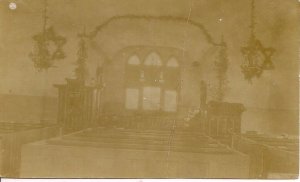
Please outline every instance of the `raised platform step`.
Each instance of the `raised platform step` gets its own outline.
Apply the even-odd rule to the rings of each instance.
[[[195,132],[191,132],[177,131],[179,130],[172,131],[148,130],[127,129],[109,129],[104,128],[106,129],[94,129],[91,131],[84,131],[80,133],[78,133],[78,135],[95,136],[120,136],[132,136],[136,137],[137,136],[149,136],[149,137],[153,136],[157,138],[158,137],[169,137],[170,135],[179,136],[182,138],[190,138],[201,137],[206,136],[202,133]]]
[[[56,125],[52,124],[47,124],[33,123],[29,123],[11,122],[0,122],[0,135],[3,134],[11,133],[16,132],[29,130],[33,129],[37,129],[47,127],[51,127]]]
[[[134,135],[125,135],[127,136],[121,135],[89,135],[80,134],[73,136],[69,136],[63,137],[63,139],[68,138],[75,138],[88,140],[93,141],[102,141],[106,140],[113,141],[137,141],[137,140],[144,141],[148,141],[152,142],[159,141],[169,141],[171,137],[172,139],[172,141],[175,142],[188,142],[188,141],[192,142],[196,142],[204,144],[207,143],[215,143],[215,141],[213,141],[206,137],[199,137],[187,138],[183,138],[174,134],[174,136],[171,135],[162,137],[156,136],[150,135],[152,136],[146,135],[142,135],[138,136]]]
[[[177,141],[171,140],[173,141],[167,140],[154,140],[134,139],[105,139],[99,138],[101,139],[95,138],[91,138],[75,137],[71,136],[73,137],[64,137],[63,140],[89,142],[99,143],[114,144],[131,144],[150,145],[164,145],[183,146],[190,147],[199,148],[194,146],[196,145],[200,145],[201,148],[208,147],[212,148],[213,147],[218,147],[219,145],[214,142],[209,142],[201,143],[197,141]]]
[[[191,122],[184,122],[183,120],[179,120],[174,118],[165,117],[141,116],[124,116],[122,117],[112,116],[103,119],[99,122],[99,126],[106,127],[116,127],[128,129],[142,129],[165,130],[169,130],[174,127],[176,127],[178,131],[179,130],[199,130],[201,129],[200,124],[197,120],[197,122],[189,121]],[[188,127],[191,126],[193,127]]]
[[[149,130],[123,129],[101,128],[95,128],[86,130],[72,134],[66,135],[59,138],[48,140],[47,143],[53,145],[76,146],[94,147],[126,149],[137,150],[171,151],[184,152],[218,153],[232,153],[232,151],[220,144],[215,140],[207,136],[200,133],[193,132],[173,131]]]
[[[103,148],[118,149],[137,150],[158,151],[164,151],[179,152],[198,153],[219,154],[233,154],[233,152],[225,148],[220,146],[218,147],[196,147],[184,145],[182,146],[170,145],[172,146],[166,145],[147,144],[131,143],[98,143],[85,141],[73,140],[50,140],[46,143],[53,145],[74,146],[79,147],[77,146],[84,147],[90,147]]]
[[[268,147],[272,147],[281,150],[296,153],[298,154],[299,148],[299,140],[294,138],[280,138],[272,137],[261,135],[244,135],[242,136],[252,141]]]

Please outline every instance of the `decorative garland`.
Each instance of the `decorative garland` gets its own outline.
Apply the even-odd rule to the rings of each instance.
[[[136,19],[147,20],[166,21],[181,22],[185,22],[196,27],[202,31],[206,38],[208,42],[216,46],[221,45],[215,42],[214,42],[211,36],[203,25],[197,22],[191,20],[187,21],[187,19],[183,17],[165,16],[152,16],[140,15],[136,15],[128,14],[130,15],[115,16],[109,19],[100,25],[96,27],[94,31],[93,31],[88,35],[86,35],[87,37],[91,39],[97,36],[97,35],[103,28],[107,26],[112,22],[117,20],[126,19]]]

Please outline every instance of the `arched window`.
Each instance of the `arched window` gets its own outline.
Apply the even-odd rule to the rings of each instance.
[[[162,64],[160,57],[157,53],[153,52],[149,54],[146,58],[144,64],[148,66],[161,66]]]
[[[128,60],[128,64],[133,65],[139,65],[140,64],[140,60],[138,56],[136,55],[131,56]]]
[[[139,54],[133,54],[128,60],[126,70],[125,108],[128,110],[143,110],[148,112],[151,111],[155,112],[159,111],[168,112],[176,112],[178,108],[178,85],[180,85],[180,63],[176,57],[171,56],[169,59],[165,60],[160,56],[159,52],[153,51],[146,55],[144,60],[140,59],[137,55]]]
[[[168,60],[167,65],[167,67],[178,67],[179,65],[177,60],[175,59],[177,58],[172,57],[172,58]]]

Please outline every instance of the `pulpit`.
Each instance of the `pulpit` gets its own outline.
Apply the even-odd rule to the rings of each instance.
[[[243,104],[235,103],[220,102],[214,101],[210,101],[207,105],[207,118],[205,122],[205,130],[208,135],[215,137],[222,137],[230,135],[232,133],[241,133],[241,116],[245,108]]]
[[[96,122],[99,116],[100,110],[101,88],[98,86],[89,86],[79,80],[75,79],[66,79],[67,83],[66,84],[54,85],[58,90],[58,100],[59,98],[58,105],[58,124],[62,127],[64,132],[71,132],[80,130],[91,127],[96,124]]]

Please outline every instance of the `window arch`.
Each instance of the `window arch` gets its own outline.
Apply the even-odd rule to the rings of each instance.
[[[178,62],[176,58],[172,57],[172,58],[168,60],[167,65],[167,67],[178,67],[179,66]]]
[[[138,56],[136,55],[131,56],[128,60],[128,64],[133,65],[139,65],[140,64],[140,60]]]
[[[149,54],[146,58],[144,64],[148,66],[161,66],[162,64],[162,62],[159,55],[157,53],[153,52]]]

